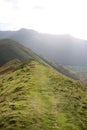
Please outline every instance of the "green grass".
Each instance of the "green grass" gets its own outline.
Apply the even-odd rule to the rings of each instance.
[[[0,75],[0,130],[87,130],[87,86],[82,85],[79,83],[57,72],[51,68],[34,61],[31,61],[25,64],[19,64],[19,61],[17,67],[10,71]],[[6,65],[10,67],[10,66],[15,63],[11,62],[13,63],[8,64]],[[4,66],[0,69],[5,69],[6,66]]]

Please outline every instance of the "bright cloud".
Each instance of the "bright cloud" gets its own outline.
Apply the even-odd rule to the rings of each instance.
[[[0,29],[1,29],[5,30],[9,28],[9,30],[22,28],[23,27],[27,28],[31,28],[41,32],[49,33],[62,34],[67,33],[80,38],[84,38],[87,39],[87,20],[86,15],[87,9],[86,4],[87,6],[87,0],[0,0]]]

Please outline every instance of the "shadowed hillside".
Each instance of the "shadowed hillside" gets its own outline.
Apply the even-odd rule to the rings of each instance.
[[[13,40],[9,39],[2,39],[4,40],[0,40],[0,66],[1,66],[6,63],[10,61],[11,60],[15,59],[19,59],[20,61],[24,62],[28,61],[32,59],[36,60],[40,62],[43,62],[39,56],[30,49],[23,46],[17,42]]]
[[[22,46],[16,42],[12,40],[8,39],[3,39],[5,40],[0,40],[0,66],[13,59],[17,59],[15,58],[22,60],[20,61],[25,61],[31,59],[33,59],[33,57],[27,53],[27,50]]]
[[[46,60],[42,57],[33,52],[31,49],[27,48],[13,40],[9,39],[2,39],[4,40],[0,40],[0,66],[1,66],[10,61],[11,60],[18,59],[22,62],[26,62],[33,59],[34,60],[35,60],[48,66],[54,67],[53,68],[69,77],[73,78],[74,79],[79,79],[74,75],[72,74],[74,73],[72,73],[64,68],[64,67],[56,65],[57,64],[53,64],[47,60]]]

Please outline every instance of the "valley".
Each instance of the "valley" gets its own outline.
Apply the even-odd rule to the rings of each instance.
[[[67,66],[67,68],[69,68],[74,71],[75,71],[76,77],[78,77],[81,82],[87,84],[87,66]]]

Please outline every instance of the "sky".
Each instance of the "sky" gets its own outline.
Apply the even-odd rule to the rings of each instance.
[[[87,0],[0,0],[0,30],[17,30],[21,28],[24,28],[33,29],[40,32],[44,33],[57,34],[69,34],[78,38],[85,39],[87,40]]]

